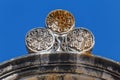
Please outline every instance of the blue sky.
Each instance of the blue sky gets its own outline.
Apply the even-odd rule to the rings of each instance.
[[[38,27],[45,27],[45,19],[48,13],[52,10],[58,9],[62,9],[70,11],[74,16],[76,21],[76,24],[74,24],[78,27],[83,27],[87,28],[92,31],[95,37],[95,40],[96,42],[92,52],[95,56],[96,55],[112,59],[120,62],[120,0],[0,0],[0,62],[2,62],[10,59],[16,57],[26,55],[27,53],[25,45],[25,41],[24,39],[27,31],[28,31],[33,28]]]

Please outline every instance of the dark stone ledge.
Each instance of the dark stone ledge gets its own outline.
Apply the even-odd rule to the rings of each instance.
[[[5,80],[9,80],[4,78],[6,78],[10,76],[15,77],[12,75],[16,75],[16,79],[11,79],[13,80],[17,80],[23,77],[31,76],[35,75],[39,75],[39,77],[44,75],[45,76],[49,76],[53,74],[57,76],[64,74],[64,76],[68,74],[73,75],[83,75],[92,77],[93,79],[108,80],[120,80],[120,65],[113,61],[99,57],[91,55],[80,54],[70,53],[65,53],[43,54],[39,54],[35,53],[37,54],[31,54],[17,58],[15,58],[1,64],[0,65],[0,80],[4,79]],[[70,79],[73,80],[80,80],[78,79]],[[86,79],[87,80],[90,78]],[[45,80],[44,78],[43,80]]]

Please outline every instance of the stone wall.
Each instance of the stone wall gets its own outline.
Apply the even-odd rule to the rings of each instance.
[[[120,80],[120,65],[113,61],[109,60],[99,57],[91,55],[80,54],[70,53],[55,53],[57,54],[53,53],[55,54],[31,54],[17,58],[10,60],[1,64],[0,65],[0,80]]]

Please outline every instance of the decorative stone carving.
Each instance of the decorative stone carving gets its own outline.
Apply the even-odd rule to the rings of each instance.
[[[70,12],[63,10],[55,10],[51,12],[50,12],[47,17],[46,20],[46,29],[38,28],[32,30],[27,33],[26,40],[27,50],[28,48],[29,53],[33,53],[37,52],[41,53],[45,52],[46,53],[52,53],[50,52],[55,53],[53,52],[62,53],[68,52],[73,53],[79,53],[90,52],[92,49],[94,45],[94,37],[92,33],[87,29],[83,28],[73,29],[75,22],[74,17]]]
[[[84,28],[77,28],[79,29],[75,29],[68,33],[67,37],[68,47],[70,50],[68,51],[72,50],[70,51],[75,51],[78,52],[76,51],[81,52],[89,51],[93,48],[94,42],[94,37],[92,33],[88,30]]]
[[[36,54],[31,54],[17,58],[11,60],[0,64],[0,80],[120,80],[120,67],[119,63],[109,60],[99,57],[92,55],[85,55],[87,54],[91,51],[94,45],[94,37],[92,33],[88,30],[84,28],[81,28],[73,29],[75,21],[74,22],[74,17],[68,11],[60,10],[56,10],[49,13],[46,19],[47,28],[36,28],[29,31],[26,36],[26,45],[29,52],[30,53],[34,53]]]
[[[28,49],[32,52],[45,51],[49,50],[53,45],[54,41],[55,40],[53,35],[51,31],[47,29],[40,28],[36,28],[31,30],[27,33],[26,38],[26,45]]]

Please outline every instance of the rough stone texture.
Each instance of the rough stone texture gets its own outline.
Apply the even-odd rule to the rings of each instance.
[[[80,54],[66,53],[55,53],[53,54],[30,54],[26,56],[21,57],[5,62],[1,64],[0,65],[0,80],[120,80],[120,65],[117,63],[113,61],[109,60],[99,57],[91,55]]]

